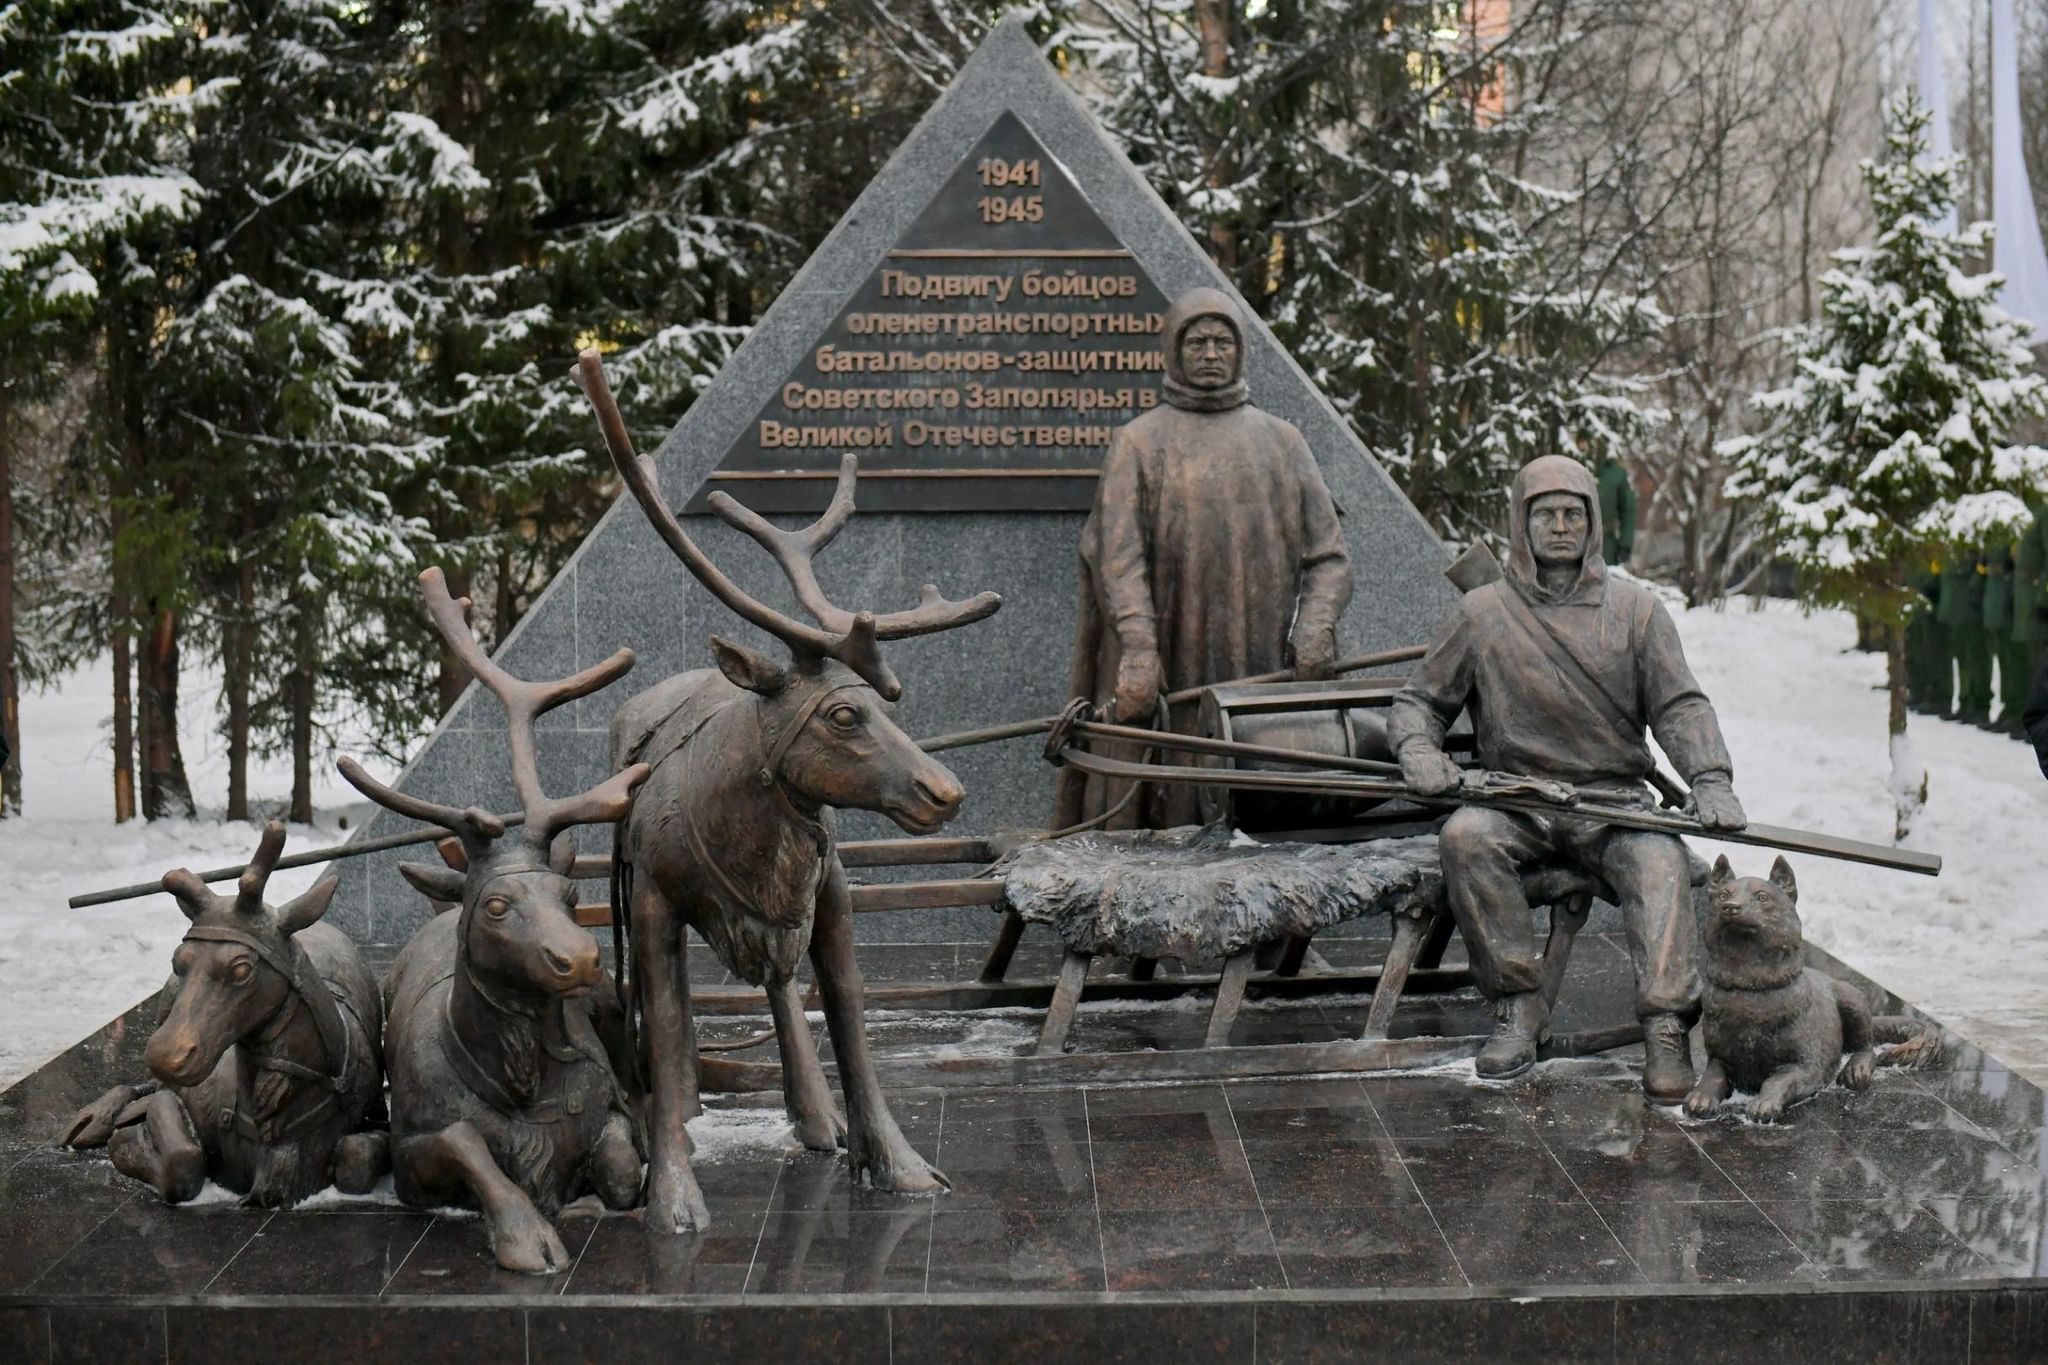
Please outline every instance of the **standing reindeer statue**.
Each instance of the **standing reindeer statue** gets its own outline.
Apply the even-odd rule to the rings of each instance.
[[[76,1149],[106,1145],[117,1169],[152,1185],[169,1204],[193,1199],[209,1177],[255,1206],[288,1206],[332,1184],[349,1193],[367,1193],[385,1169],[386,1135],[357,1131],[382,1094],[381,998],[349,938],[320,921],[338,884],[331,876],[278,910],[265,905],[264,890],[287,838],[283,823],[270,821],[233,897],[218,896],[189,870],[172,871],[161,880],[192,924],[173,958],[177,993],[144,1053],[154,1081],[116,1087],[76,1115],[62,1140]]]
[[[760,542],[776,559],[813,626],[773,610],[741,590],[693,543],[659,493],[653,464],[636,457],[595,351],[584,351],[577,369],[622,479],[664,541],[712,596],[789,647],[789,666],[714,636],[717,668],[673,676],[622,705],[611,724],[613,766],[642,759],[654,768],[615,844],[615,872],[632,933],[632,989],[642,1011],[649,1072],[647,1225],[677,1233],[706,1225],[709,1214],[690,1168],[686,1122],[698,1100],[683,928],[693,926],[739,978],[765,987],[780,1049],[785,1100],[801,1141],[817,1150],[845,1146],[855,1182],[900,1193],[932,1192],[948,1182],[910,1147],[887,1107],[868,1047],[847,880],[835,850],[832,808],[880,811],[914,834],[932,833],[954,816],[965,794],[959,780],[902,732],[885,706],[902,688],[880,655],[879,642],[933,633],[985,618],[1001,606],[994,592],[953,603],[928,586],[917,609],[878,617],[834,607],[816,581],[811,562],[853,515],[856,462],[847,455],[828,511],[801,532],[783,532],[720,493],[710,500],[718,516]],[[806,949],[813,962],[846,1102],[843,1119],[831,1102],[794,978]]]
[[[574,918],[573,840],[555,837],[577,825],[619,821],[649,769],[636,764],[577,797],[550,800],[541,787],[535,739],[537,717],[620,678],[634,663],[627,649],[568,679],[538,684],[513,677],[484,654],[465,624],[469,601],[452,599],[438,567],[420,576],[428,616],[453,653],[502,702],[507,715],[513,780],[523,814],[517,836],[506,840],[507,823],[477,808],[461,810],[417,799],[381,785],[346,757],[339,764],[348,781],[385,809],[453,832],[462,845],[464,869],[407,862],[399,870],[429,898],[460,905],[424,927],[398,955],[385,984],[390,1010],[386,1062],[391,1081],[392,1163],[398,1195],[409,1204],[433,1206],[460,1199],[481,1208],[497,1263],[510,1270],[548,1274],[568,1268],[566,1251],[548,1217],[588,1189],[613,1208],[631,1207],[639,1197],[642,1167],[629,1103],[591,1021],[587,1000],[604,980],[597,942]]]

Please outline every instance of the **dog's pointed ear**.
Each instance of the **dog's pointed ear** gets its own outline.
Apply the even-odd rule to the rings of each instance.
[[[1781,854],[1775,859],[1769,874],[1769,880],[1781,890],[1792,903],[1796,904],[1798,897],[1796,881],[1791,866]]]
[[[1709,874],[1709,884],[1715,886],[1724,885],[1733,880],[1733,869],[1726,854],[1720,854],[1717,858]]]

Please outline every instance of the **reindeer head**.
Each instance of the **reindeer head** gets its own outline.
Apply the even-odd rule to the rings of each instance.
[[[289,1002],[306,962],[291,937],[320,919],[329,906],[338,881],[330,876],[275,912],[264,903],[263,893],[286,840],[285,825],[273,820],[265,825],[258,851],[240,879],[234,897],[217,896],[191,871],[179,868],[162,878],[163,889],[175,898],[192,925],[172,960],[182,985],[170,1009],[146,1046],[145,1061],[152,1073],[168,1085],[191,1086],[211,1073],[228,1047],[261,1030]]]
[[[813,559],[843,528],[854,512],[857,458],[844,455],[832,503],[814,523],[797,531],[783,531],[721,492],[708,500],[718,517],[755,539],[776,559],[811,624],[764,606],[725,576],[689,537],[660,494],[653,462],[635,456],[595,351],[583,352],[577,374],[598,415],[614,464],[651,523],[699,582],[736,614],[786,643],[792,657],[786,667],[738,644],[712,637],[718,665],[726,678],[757,697],[763,782],[780,782],[796,799],[809,805],[874,810],[916,835],[933,832],[953,817],[965,795],[956,776],[921,750],[896,724],[890,709],[903,687],[881,656],[880,642],[934,633],[986,618],[1001,606],[1000,595],[988,591],[962,602],[949,601],[928,583],[916,609],[881,615],[839,609],[826,596],[814,574]]]
[[[462,844],[465,869],[416,863],[401,864],[401,873],[426,896],[460,904],[459,940],[466,968],[476,979],[527,995],[582,995],[597,986],[602,973],[596,939],[574,919],[575,887],[568,874],[574,843],[555,836],[579,824],[617,822],[630,808],[632,791],[649,775],[646,764],[634,764],[578,797],[549,799],[540,785],[534,726],[539,715],[608,685],[631,668],[634,655],[627,649],[572,677],[542,684],[511,677],[482,651],[467,626],[468,599],[451,599],[441,569],[431,567],[421,575],[422,594],[431,620],[452,651],[503,704],[507,713],[513,782],[523,808],[516,834],[507,839],[508,823],[476,807],[461,809],[424,801],[378,783],[347,757],[338,763],[345,778],[376,803],[396,813],[450,830]]]

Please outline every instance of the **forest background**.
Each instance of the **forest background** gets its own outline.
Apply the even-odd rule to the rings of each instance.
[[[468,681],[418,617],[414,580],[431,563],[476,600],[481,635],[502,640],[614,495],[566,362],[596,344],[649,445],[672,426],[972,50],[996,10],[962,0],[220,0],[59,3],[0,4],[0,681],[12,749],[0,814],[22,809],[18,694],[110,654],[114,815],[250,814],[250,755],[292,756],[291,818],[310,819],[315,768],[340,741],[402,755]],[[1755,586],[1771,561],[1751,515],[1726,500],[1726,442],[1749,428],[1751,396],[1786,377],[1785,330],[1813,317],[1829,253],[1868,227],[1856,162],[1881,146],[1883,99],[1912,67],[1912,4],[1887,0],[1040,0],[1030,26],[1055,63],[1447,540],[1495,535],[1507,475],[1535,453],[1620,456],[1647,494],[1643,567],[1700,603]],[[1963,221],[1989,216],[1989,95],[1981,0],[1957,0],[1948,50]],[[180,682],[217,677],[228,790],[192,792],[176,729]],[[2021,5],[2020,89],[2033,142],[2048,134],[2048,2]],[[2048,184],[2048,145],[2030,145],[2037,186]]]

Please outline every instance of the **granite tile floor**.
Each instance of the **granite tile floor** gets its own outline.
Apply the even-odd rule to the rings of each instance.
[[[716,1221],[694,1237],[648,1238],[635,1217],[575,1205],[559,1221],[574,1268],[553,1280],[506,1275],[493,1266],[474,1216],[331,1198],[288,1213],[244,1210],[225,1198],[173,1210],[115,1174],[100,1154],[70,1154],[51,1145],[66,1116],[115,1080],[138,1076],[153,1005],[131,1011],[0,1097],[0,1295],[47,1301],[178,1295],[350,1296],[403,1304],[449,1296],[1090,1294],[1294,1290],[1988,1281],[2041,1275],[2048,1262],[2048,1097],[2028,1082],[1959,1041],[1935,1070],[1884,1072],[1868,1094],[1832,1090],[1769,1128],[1733,1116],[1700,1123],[1643,1102],[1629,1053],[1546,1065],[1520,1082],[1487,1086],[1454,1072],[1134,1087],[902,1091],[893,1100],[907,1134],[951,1176],[952,1194],[907,1200],[852,1188],[839,1157],[781,1150],[774,1141],[716,1145],[697,1164]],[[870,979],[925,980],[972,974],[979,945],[863,948]],[[1200,1012],[1123,1010],[1081,1022],[1099,1046],[1182,1040]],[[1574,1010],[1588,1020],[1628,1008],[1616,943],[1587,942]],[[1325,1000],[1249,1012],[1258,1037],[1319,1036],[1347,1024],[1354,1005]],[[881,1047],[927,1045],[959,1035],[959,1019],[877,1030]],[[1473,1001],[1455,996],[1423,1006],[1432,1017],[1470,1013]]]

